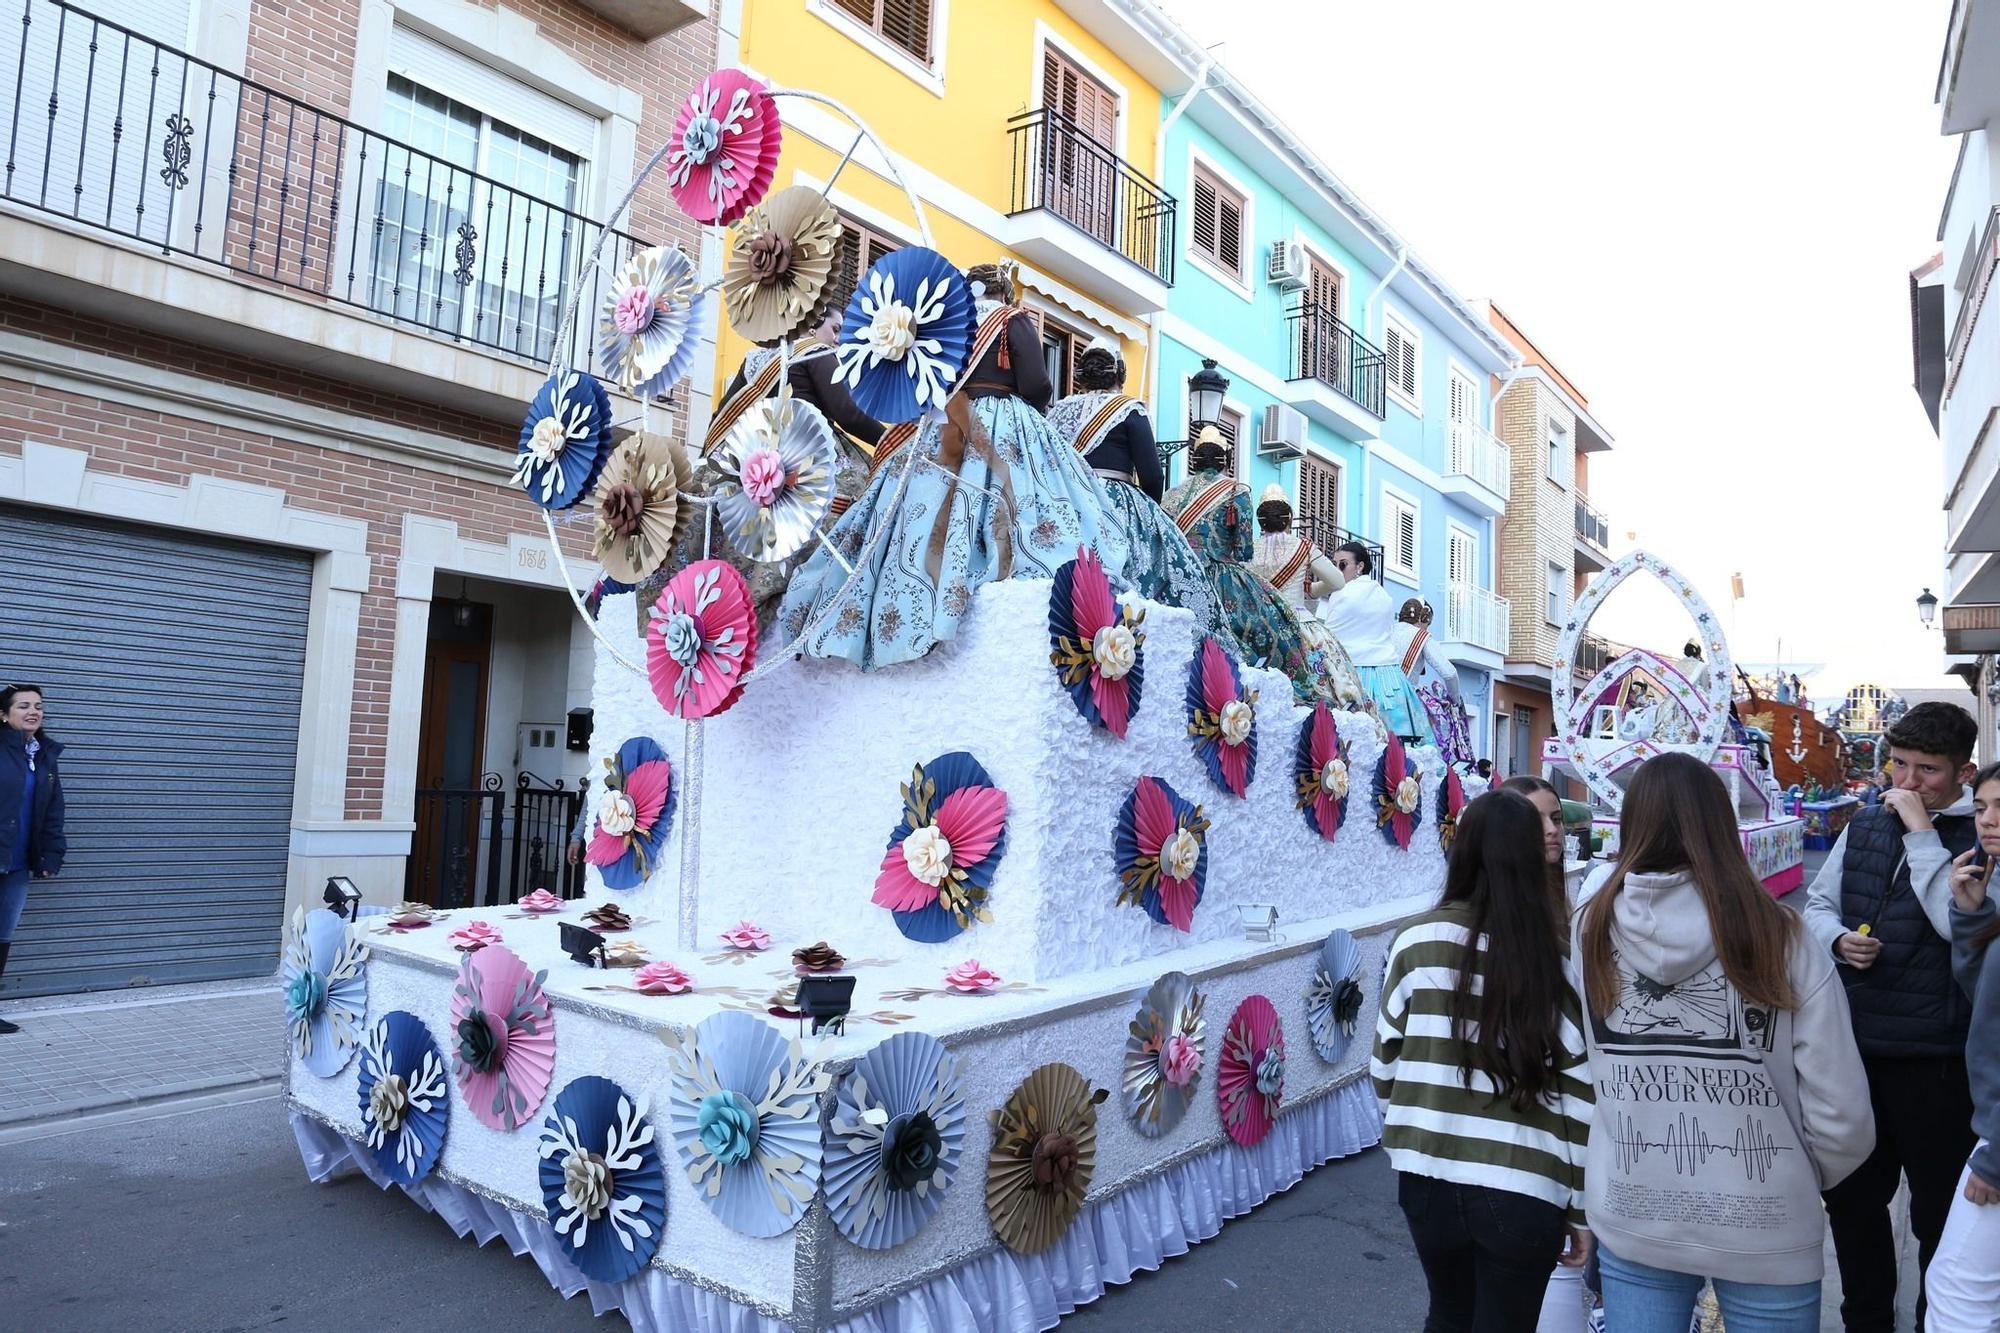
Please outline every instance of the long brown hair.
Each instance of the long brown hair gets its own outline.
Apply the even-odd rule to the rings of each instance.
[[[1514,792],[1532,800],[1533,795],[1543,791],[1561,801],[1561,795],[1551,782],[1536,775],[1519,774],[1506,779],[1497,786],[1498,790]],[[1567,894],[1565,868],[1559,861],[1546,867],[1553,888],[1564,897],[1564,909],[1567,913]],[[1563,944],[1566,951],[1568,942],[1565,934]]]
[[[1603,1015],[1615,1006],[1620,986],[1609,937],[1616,902],[1630,873],[1688,873],[1704,905],[1716,953],[1728,981],[1748,1003],[1792,1010],[1798,1002],[1789,977],[1789,958],[1799,930],[1799,918],[1775,902],[1751,870],[1740,844],[1734,807],[1719,776],[1692,755],[1670,752],[1647,760],[1633,777],[1621,809],[1621,851],[1610,878],[1584,909],[1579,929],[1586,994],[1593,1013]]]
[[[1531,1109],[1554,1091],[1564,1050],[1560,1035],[1562,1001],[1565,990],[1561,952],[1562,898],[1550,890],[1544,859],[1540,814],[1525,797],[1505,791],[1483,794],[1466,805],[1460,814],[1440,905],[1463,903],[1470,907],[1469,944],[1451,999],[1451,1033],[1461,1050],[1461,1077],[1469,1088],[1474,1070],[1490,1078],[1497,1098],[1505,1098],[1517,1112]],[[1481,936],[1485,936],[1485,966],[1476,965],[1473,953]]]
[[[2000,937],[2000,918],[1980,929],[1972,938],[1970,944],[1973,949],[1984,948]],[[1980,788],[1989,782],[2000,779],[2000,763],[1991,763],[1980,769],[1974,776],[1971,786],[1975,799]],[[1975,846],[1980,845],[1977,840],[1975,812]],[[1989,893],[1991,892],[1989,876]]]

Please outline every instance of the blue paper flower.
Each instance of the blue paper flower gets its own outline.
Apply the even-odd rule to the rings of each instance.
[[[651,738],[635,737],[623,743],[614,759],[606,760],[605,790],[599,799],[596,829],[586,848],[586,860],[599,867],[607,889],[631,889],[641,886],[656,869],[660,852],[666,843],[677,804],[678,790],[672,779],[672,767],[663,750]]]
[[[956,1058],[929,1034],[909,1032],[893,1035],[859,1058],[837,1089],[837,1106],[826,1136],[825,1194],[832,1219],[843,1236],[862,1248],[887,1249],[908,1241],[942,1207],[942,1196],[959,1166],[965,1132],[965,1107]]]
[[[547,510],[563,510],[575,505],[589,494],[610,454],[612,427],[610,400],[603,386],[586,371],[562,370],[551,376],[535,398],[521,428],[513,483],[522,486],[530,499]]]
[[[927,411],[941,411],[965,370],[977,323],[971,291],[963,275],[934,250],[908,246],[882,257],[870,268],[849,302],[836,351],[836,381],[846,386],[859,407],[870,416],[889,424],[912,421]]]
[[[930,944],[952,939],[976,921],[992,919],[985,902],[1005,847],[1006,797],[970,753],[953,751],[915,768],[910,782],[902,787],[903,817],[892,832],[879,871],[872,902],[890,909],[900,931],[908,938]]]
[[[310,912],[297,908],[286,936],[280,976],[293,1052],[311,1073],[325,1078],[339,1072],[358,1048],[367,1006],[366,964],[370,952],[344,919],[323,907]]]
[[[702,1101],[698,1116],[699,1132],[702,1143],[724,1166],[738,1166],[749,1158],[757,1142],[758,1128],[756,1113],[745,1097],[732,1090],[725,1089],[711,1094]]]
[[[564,1252],[587,1278],[603,1282],[621,1282],[646,1268],[663,1235],[666,1210],[664,1169],[643,1101],[632,1098],[616,1082],[594,1075],[574,1079],[556,1097],[539,1137],[540,1179],[547,1214]]]
[[[364,1141],[383,1170],[400,1183],[413,1184],[436,1167],[449,1125],[450,1085],[445,1062],[425,1025],[413,1014],[398,1009],[385,1014],[371,1029],[358,1066],[358,1093]]]

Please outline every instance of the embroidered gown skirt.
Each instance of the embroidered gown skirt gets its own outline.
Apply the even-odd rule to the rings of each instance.
[[[1106,477],[1102,480],[1108,497],[1108,521],[1119,529],[1129,554],[1123,571],[1126,583],[1146,599],[1190,611],[1208,632],[1222,638],[1226,650],[1235,646],[1201,563],[1171,517],[1138,487]]]
[[[1115,582],[1128,561],[1123,530],[1108,516],[1107,486],[1032,406],[1010,395],[971,400],[975,429],[954,469],[944,422],[926,421],[914,439],[882,462],[865,492],[830,530],[829,539],[854,569],[850,575],[824,548],[815,549],[792,579],[779,615],[779,632],[797,654],[849,660],[866,669],[917,659],[956,633],[980,584],[1005,578],[1048,578],[1082,546],[1094,550]]]
[[[1392,734],[1424,744],[1433,741],[1432,725],[1425,706],[1399,665],[1356,667],[1363,685],[1375,704],[1379,717]]]

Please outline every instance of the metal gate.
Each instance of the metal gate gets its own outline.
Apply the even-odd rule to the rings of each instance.
[[[49,734],[62,742],[69,856],[59,878],[32,883],[5,980],[9,994],[35,994],[270,974],[283,916],[312,566],[306,553],[0,505],[0,584],[9,598],[0,627],[0,677],[46,687]]]
[[[546,785],[527,772],[518,773],[511,811],[505,800],[504,781],[498,773],[484,773],[479,789],[418,789],[415,806],[418,831],[406,869],[406,898],[442,908],[510,903],[540,888],[564,898],[581,897],[584,887],[584,867],[567,863],[567,845],[583,800],[582,792],[568,790],[562,782]],[[437,837],[424,837],[426,829],[435,830]]]

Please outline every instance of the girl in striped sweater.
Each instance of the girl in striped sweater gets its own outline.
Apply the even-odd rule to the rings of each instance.
[[[1383,1143],[1399,1176],[1399,1196],[1431,1293],[1424,1333],[1503,1333],[1534,1328],[1551,1267],[1583,1265],[1591,1247],[1582,1212],[1583,1167],[1591,1111],[1579,1003],[1563,969],[1564,904],[1545,871],[1541,818],[1529,799],[1503,790],[1476,798],[1461,813],[1440,906],[1405,927],[1391,947],[1371,1071],[1385,1120]]]

